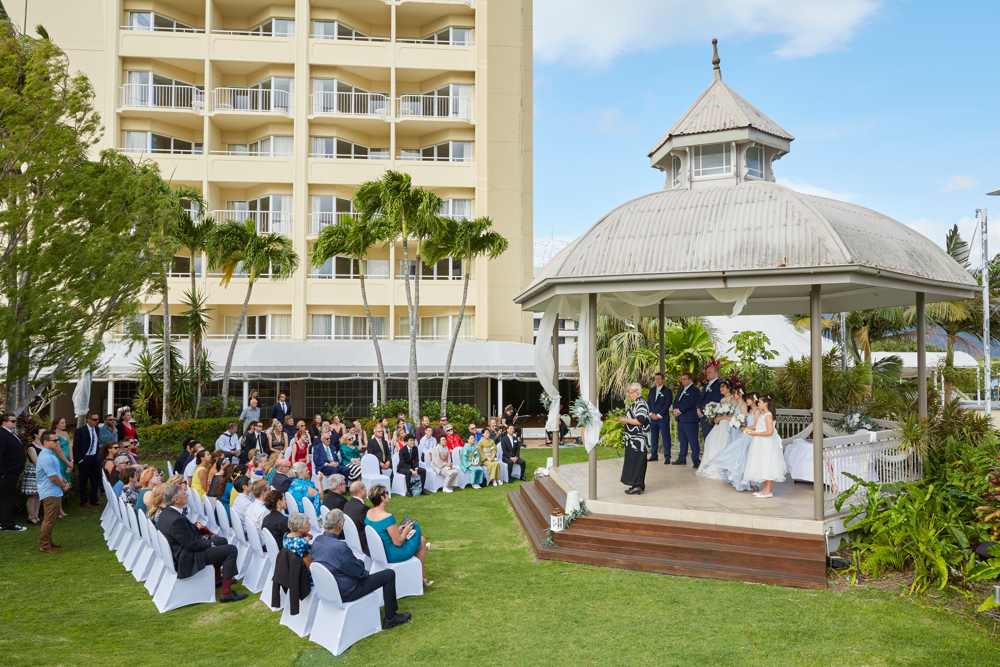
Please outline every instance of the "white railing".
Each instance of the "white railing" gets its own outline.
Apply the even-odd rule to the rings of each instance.
[[[256,151],[241,151],[219,150],[217,151],[211,151],[211,154],[218,155],[250,157],[293,157],[293,153],[269,152],[271,153]]]
[[[265,37],[294,38],[294,32],[263,32],[259,30],[234,30],[214,29],[210,32],[214,34],[221,34],[245,36]]]
[[[243,331],[241,332],[240,339],[258,340],[271,339],[291,339],[291,334],[270,334],[258,335],[260,334],[248,335],[246,332],[246,324],[244,323]],[[214,339],[221,339],[230,340],[234,337],[232,333],[225,333],[221,334],[206,334],[205,338]]]
[[[336,159],[378,160],[389,160],[390,158],[387,150],[384,152],[371,152],[366,156],[356,156],[352,154],[317,153],[310,153],[309,157],[313,158]]]
[[[824,496],[825,506],[828,514],[835,512],[834,502],[839,494],[850,489],[855,482],[843,473],[849,473],[865,481],[887,484],[897,482],[919,480],[923,477],[922,459],[914,449],[903,445],[897,430],[884,430],[873,433],[865,433],[824,439],[823,461],[824,475]],[[859,487],[857,491],[844,502],[842,512],[852,504],[864,503],[867,489]]]
[[[279,112],[289,115],[293,113],[293,97],[288,91],[252,88],[241,88],[223,87],[214,89],[213,109],[217,111]]]
[[[142,147],[122,147],[117,149],[119,152],[131,154],[164,155],[170,154],[179,155],[202,155],[202,149],[174,149]]]
[[[194,33],[203,33],[206,31],[202,28],[184,28],[172,27],[150,26],[123,25],[119,28],[123,30],[138,31],[161,32]]]
[[[331,40],[356,41],[381,42],[387,42],[392,41],[387,37],[377,37],[357,35],[346,36],[336,35],[312,34],[311,37],[316,39]]]
[[[308,215],[312,222],[311,228],[313,236],[319,234],[322,229],[340,222],[342,216],[348,216],[355,219],[360,218],[360,213],[356,212],[314,212]]]
[[[398,98],[397,115],[401,117],[446,118],[454,118],[471,121],[473,114],[473,101],[471,97],[426,95],[403,95]]]
[[[123,84],[121,88],[121,107],[147,107],[204,111],[204,91],[192,86],[184,85]]]
[[[389,104],[388,97],[381,93],[336,92],[323,91],[312,93],[313,114],[375,115],[385,117],[389,116]]]
[[[370,334],[366,333],[367,334],[332,334],[328,335],[320,334],[311,334],[307,337],[311,340],[370,340]],[[383,334],[376,334],[376,340],[387,340],[387,335]]]
[[[402,161],[408,161],[421,162],[425,161],[438,162],[469,163],[473,162],[473,157],[428,157],[413,155],[402,155],[398,158]]]
[[[470,46],[475,43],[471,40],[464,41],[460,40],[435,41],[434,39],[425,38],[423,39],[411,39],[398,39],[397,41],[401,43],[426,44],[433,45],[456,46]]]
[[[291,213],[276,211],[250,211],[216,210],[212,212],[212,217],[218,222],[223,222],[227,220],[235,220],[241,222],[248,220],[254,221],[258,233],[262,234],[269,233],[275,233],[286,236],[292,236],[292,221],[293,217]]]

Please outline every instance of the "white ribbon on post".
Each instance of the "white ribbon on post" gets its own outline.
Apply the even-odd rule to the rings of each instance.
[[[754,290],[754,286],[745,288],[723,288],[715,289],[711,288],[707,289],[709,294],[718,301],[728,303],[735,302],[732,312],[727,316],[731,318],[738,316],[746,305],[748,299]]]
[[[90,372],[83,373],[74,390],[72,397],[74,408],[74,413],[76,416],[87,415],[90,410],[89,406],[90,402],[91,386],[91,382],[92,376]]]
[[[596,395],[597,387],[590,387],[590,365],[593,359],[596,364],[596,350],[592,349],[591,337],[590,333],[596,322],[591,321],[588,304],[588,299],[584,298],[581,301],[578,338],[578,352],[577,356],[581,390],[581,394],[587,402],[588,409],[591,415],[591,422],[584,430],[583,435],[584,445],[589,454],[599,443],[602,424],[601,416],[597,407],[588,398],[592,392]]]
[[[551,432],[559,430],[559,419],[560,397],[558,387],[554,382],[555,364],[552,347],[554,343],[552,336],[554,325],[561,309],[564,314],[569,313],[568,304],[565,298],[554,298],[548,305],[544,313],[536,335],[534,350],[534,359],[536,375],[543,388],[551,399],[545,430]]]

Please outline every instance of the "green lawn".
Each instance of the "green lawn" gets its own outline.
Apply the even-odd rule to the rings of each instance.
[[[70,517],[57,522],[54,538],[65,550],[55,557],[37,553],[37,527],[21,534],[0,533],[0,664],[24,667],[36,665],[281,665],[318,666],[323,665],[406,666],[486,664],[491,665],[932,665],[1000,665],[1000,637],[989,638],[994,625],[985,619],[979,627],[964,618],[873,589],[811,591],[734,582],[682,578],[535,560],[507,503],[504,487],[391,501],[389,510],[417,518],[433,547],[428,556],[429,576],[437,582],[420,597],[401,600],[401,609],[414,615],[408,625],[365,639],[337,658],[278,624],[279,618],[253,597],[239,604],[190,606],[160,616],[147,593],[107,550],[100,533],[99,511],[70,506]],[[564,463],[585,460],[582,448],[561,450]],[[528,452],[532,463],[544,464],[545,449]]]

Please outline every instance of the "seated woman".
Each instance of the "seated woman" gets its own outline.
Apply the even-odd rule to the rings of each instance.
[[[280,455],[278,452],[272,452],[268,457],[264,465],[264,479],[270,484],[272,483],[274,475],[276,474],[276,463]]]
[[[310,502],[316,511],[317,516],[319,516],[321,503],[322,494],[311,480],[306,464],[303,462],[293,464],[290,475],[292,481],[288,491],[295,499],[298,506],[297,511],[304,512],[303,502]],[[290,511],[296,511],[296,508],[289,508]]]
[[[139,477],[140,486],[135,505],[136,512],[146,513],[147,509],[146,500],[154,487],[162,483],[162,477],[160,471],[152,466],[150,466],[143,470]]]
[[[204,497],[209,487],[210,478],[209,477],[209,471],[212,465],[212,458],[207,450],[200,450],[196,456],[196,465],[195,474],[192,476],[191,489],[199,494],[199,498]]]
[[[117,442],[108,442],[101,447],[97,458],[102,461],[102,466],[105,476],[110,482],[115,471],[115,467],[114,458],[118,455],[119,447]]]
[[[438,445],[431,451],[430,463],[431,467],[435,473],[444,477],[442,490],[447,493],[451,493],[457,477],[458,471],[452,466],[451,461],[450,451],[447,446],[447,441],[446,436],[441,436]]]
[[[404,562],[415,556],[421,561],[424,586],[429,586],[434,583],[428,580],[424,571],[425,555],[429,545],[420,533],[420,526],[414,522],[398,526],[393,515],[388,513],[386,508],[390,498],[388,491],[383,485],[374,484],[368,492],[368,498],[374,507],[366,513],[365,525],[370,526],[377,532],[382,541],[388,563]]]
[[[288,519],[284,513],[287,507],[284,495],[279,491],[275,490],[271,490],[264,495],[263,500],[264,506],[270,512],[262,519],[262,527],[271,533],[277,544],[282,545],[285,534],[289,532]]]
[[[219,473],[213,476],[206,495],[213,497],[221,503],[225,509],[228,517],[229,513],[229,502],[233,477],[235,472],[236,466],[230,462],[226,462],[222,467]]]
[[[309,535],[308,533],[310,525],[309,518],[304,514],[296,512],[291,512],[287,520],[288,524],[288,532],[285,534],[281,543],[282,547],[288,549],[303,559],[307,571],[311,564],[311,546],[308,540]],[[309,579],[311,585],[312,579],[310,572]]]
[[[342,465],[346,466],[349,470],[348,479],[352,482],[360,478],[361,474],[360,459],[362,454],[357,444],[356,437],[353,432],[348,432],[341,441],[340,448],[341,459]]]
[[[310,456],[310,443],[308,433],[304,428],[295,434],[291,449],[289,460],[294,464],[301,462],[307,465],[307,470]]]
[[[165,506],[163,498],[163,492],[167,487],[168,483],[162,483],[153,487],[149,494],[145,497],[146,513],[147,517],[155,525],[157,524],[159,517]]]
[[[468,436],[467,444],[460,449],[459,460],[460,467],[462,471],[470,474],[473,489],[481,489],[484,481],[486,470],[481,464],[481,460],[476,443],[476,438],[473,433]]]
[[[118,482],[114,488],[116,495],[130,505],[134,506],[138,496],[138,490],[135,485],[138,481],[136,468],[132,466],[127,466],[120,473]]]
[[[487,431],[479,441],[477,448],[479,454],[480,462],[486,469],[490,480],[489,484],[495,486],[503,484],[501,474],[500,463],[495,441],[488,436]]]

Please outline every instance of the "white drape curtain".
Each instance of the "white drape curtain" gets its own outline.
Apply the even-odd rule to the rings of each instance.
[[[559,297],[552,300],[548,305],[544,313],[536,335],[534,350],[534,359],[536,375],[544,390],[552,399],[545,427],[547,431],[558,431],[560,398],[558,386],[554,383],[555,361],[553,354],[553,327],[560,311],[565,314],[571,313],[567,299]]]
[[[590,402],[586,397],[597,393],[597,387],[591,387],[591,363],[596,363],[596,351],[593,347],[591,332],[593,327],[596,327],[596,321],[591,321],[588,297],[581,298],[578,340],[578,351],[577,355],[580,379],[581,393],[587,402],[592,418],[592,422],[584,431],[584,444],[588,453],[599,444],[602,422],[597,406]],[[589,298],[596,298],[595,294]]]
[[[754,287],[736,288],[708,289],[707,290],[711,296],[718,301],[727,303],[734,302],[734,306],[731,313],[728,317],[732,318],[737,316],[741,313],[754,289]]]
[[[82,375],[75,388],[72,397],[74,408],[74,415],[79,416],[89,414],[92,374],[88,372]]]

